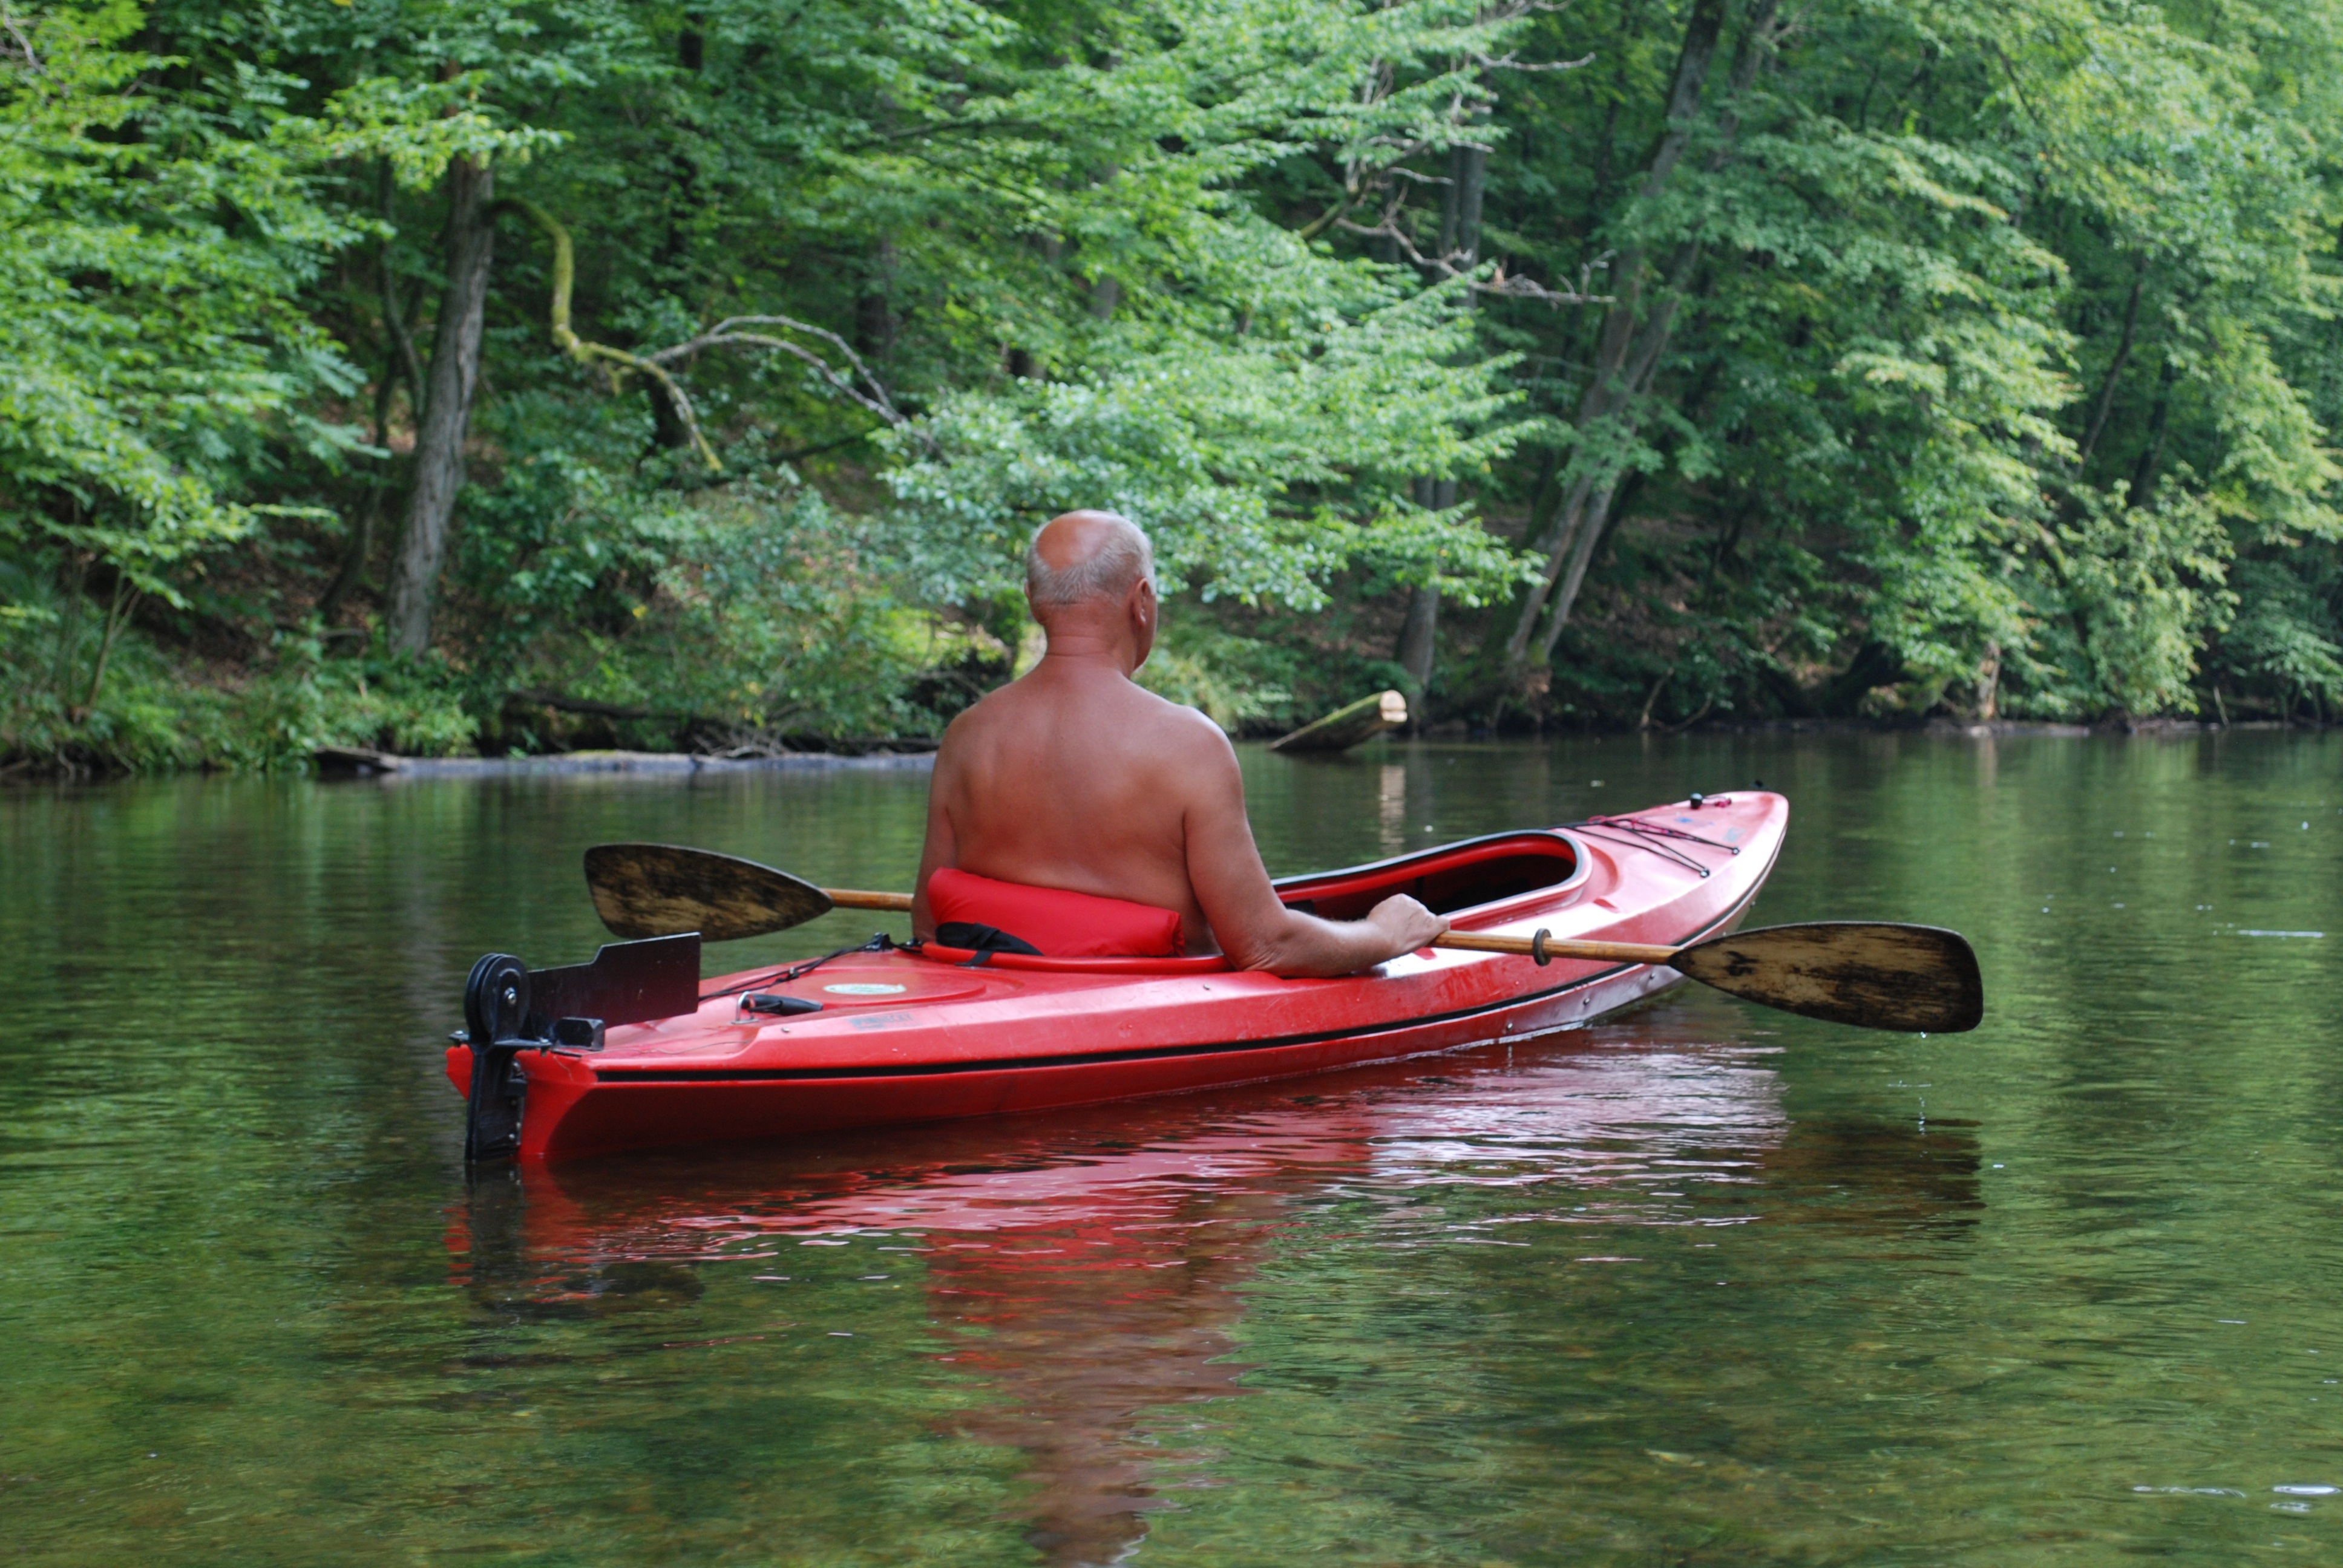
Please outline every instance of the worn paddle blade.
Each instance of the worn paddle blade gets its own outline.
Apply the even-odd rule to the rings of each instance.
[[[1911,1032],[1962,1032],[1975,1028],[1982,1019],[1984,1001],[1981,975],[1971,945],[1956,932],[1935,927],[1871,922],[1820,922],[1759,929],[1710,940],[1681,950],[1670,962],[1678,971],[1719,990],[1784,1010],[1857,1026]]]
[[[698,931],[705,941],[738,940],[790,928],[830,911],[833,903],[822,890],[787,873],[742,859],[698,849],[647,843],[617,843],[594,846],[585,852],[585,870],[595,906],[606,927],[622,938],[639,939]]]

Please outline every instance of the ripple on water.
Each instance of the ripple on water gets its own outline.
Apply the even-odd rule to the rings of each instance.
[[[919,853],[921,781],[884,776],[336,790],[269,780],[0,795],[0,954],[15,988],[0,1049],[1,1499],[14,1564],[446,1560],[871,1562],[1417,1564],[2117,1561],[2226,1568],[2268,1546],[2272,1507],[2298,1561],[2343,1561],[2343,1509],[2321,1477],[2343,1445],[2343,1400],[2310,1403],[2303,1350],[2338,1338],[2343,1244],[2327,1210],[2343,1159],[2334,993],[2320,965],[2343,921],[2328,815],[2343,737],[1947,741],[1885,734],[1388,748],[1359,763],[1304,767],[1244,750],[1259,838],[1280,871],[1363,860],[1442,835],[1490,831],[1765,777],[1795,800],[1791,843],[1755,919],[1912,918],[1970,932],[1989,987],[1986,1025],[1956,1039],[1885,1037],[1772,1016],[1695,992],[1582,1034],[1338,1078],[1018,1121],[465,1181],[440,1052],[467,966],[482,950],[583,959],[603,937],[577,882],[577,850],[609,839],[706,843],[843,886],[900,886]],[[844,914],[729,951],[741,966],[830,950],[879,922]],[[2314,827],[2264,848],[2282,809]],[[2124,822],[2120,886],[2100,850]]]

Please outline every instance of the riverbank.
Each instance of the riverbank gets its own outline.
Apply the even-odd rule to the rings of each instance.
[[[936,740],[920,736],[832,740],[830,749],[746,756],[611,749],[494,757],[415,757],[359,747],[322,745],[309,750],[305,769],[326,780],[371,779],[387,782],[426,779],[567,776],[600,774],[676,775],[860,769],[923,769],[932,765]],[[1547,739],[1684,735],[1740,736],[1918,735],[1943,739],[2031,738],[2076,739],[2112,735],[2181,737],[2227,733],[2317,729],[2322,727],[2268,720],[2218,721],[2162,717],[2130,718],[2091,724],[2004,719],[1976,721],[1942,717],[1920,722],[1878,719],[1707,719],[1687,729],[1612,727],[1546,731]],[[127,776],[132,770],[25,758],[0,769],[0,785],[85,781]],[[1427,727],[1418,734],[1395,731],[1391,739],[1439,741],[1531,739],[1453,720]],[[200,762],[177,771],[220,772],[263,770]],[[1249,740],[1272,738],[1274,731],[1238,737]]]
[[[321,747],[313,754],[312,765],[319,778],[327,779],[370,779],[386,781],[417,779],[512,777],[598,774],[681,774],[846,769],[924,769],[933,765],[932,743],[903,742],[906,749],[875,749],[865,753],[807,752],[739,758],[611,749],[508,758],[417,758],[346,747]]]

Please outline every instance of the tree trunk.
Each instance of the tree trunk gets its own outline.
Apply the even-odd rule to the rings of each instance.
[[[493,242],[493,172],[485,165],[458,157],[448,166],[447,272],[416,446],[414,477],[402,541],[393,569],[389,593],[390,647],[397,654],[418,655],[428,646],[437,581],[444,562],[449,521],[465,477],[464,446],[480,363],[486,294],[491,270]]]
[[[1614,484],[1605,483],[1595,496],[1577,530],[1565,571],[1553,597],[1553,607],[1539,643],[1541,659],[1550,659],[1583,584],[1594,552],[1605,532],[1615,491]]]
[[[1644,478],[1643,472],[1631,470],[1623,479],[1614,481],[1596,495],[1589,508],[1564,576],[1554,598],[1554,608],[1540,640],[1541,660],[1550,660],[1583,587],[1587,572],[1611,529],[1615,516],[1626,515]]]
[[[2169,352],[2164,357],[2150,419],[2148,437],[2139,455],[2127,491],[2127,507],[2138,508],[2150,498],[2159,463],[2168,417],[2171,389],[2177,378],[2177,365]]]
[[[1411,590],[1405,618],[1394,656],[1414,686],[1413,696],[1420,698],[1427,690],[1436,660],[1436,631],[1442,590],[1433,583],[1419,584]],[[1413,480],[1416,503],[1427,510],[1443,510],[1456,504],[1456,480],[1426,478]],[[1410,721],[1420,728],[1422,714],[1412,713]]]
[[[69,711],[69,718],[76,718],[93,709],[101,690],[111,651],[121,626],[136,597],[126,576],[118,572],[87,692],[77,713]]]
[[[2109,417],[2120,377],[2127,366],[2133,348],[2147,266],[2144,257],[2137,265],[2134,282],[2130,289],[2118,345],[2111,359],[2098,399],[2077,454],[2075,468],[2078,480],[2083,477]]]
[[[1403,668],[1418,699],[1426,692],[1435,662],[1436,631],[1441,596],[1439,588],[1429,584],[1417,586],[1412,592],[1398,648],[1398,661]]]
[[[1726,0],[1694,0],[1668,97],[1664,126],[1647,162],[1639,194],[1647,200],[1662,190],[1692,137],[1700,100],[1725,20]],[[1606,311],[1597,336],[1593,368],[1574,423],[1583,433],[1624,399],[1614,383],[1636,344],[1645,255],[1639,246],[1623,251],[1614,269],[1616,300]],[[1549,543],[1547,568],[1525,598],[1506,648],[1506,664],[1516,668],[1524,661],[1531,639],[1556,584],[1562,578],[1582,528],[1586,502],[1600,482],[1594,473],[1583,472],[1574,478],[1555,531]]]
[[[1550,611],[1540,648],[1549,655],[1569,615],[1589,561],[1607,523],[1619,477],[1614,469],[1599,465],[1586,467],[1574,480],[1556,525],[1546,542],[1547,562],[1542,578],[1534,583],[1507,648],[1508,665],[1522,664],[1541,611]],[[1697,245],[1681,248],[1667,283],[1667,297],[1632,344],[1614,394],[1599,404],[1582,403],[1582,427],[1643,396],[1655,373],[1672,329],[1677,301],[1697,258]]]
[[[891,240],[881,236],[875,248],[856,306],[856,333],[859,349],[866,359],[876,360],[892,349],[899,326],[891,307],[892,286],[899,263],[897,247]]]
[[[1443,258],[1461,256],[1463,267],[1475,264],[1485,192],[1487,149],[1479,146],[1460,145],[1451,149],[1449,180],[1443,193],[1439,253]]]
[[[1593,370],[1574,422],[1581,432],[1630,407],[1648,388],[1670,336],[1674,317],[1702,247],[1696,235],[1679,245],[1670,262],[1652,318],[1642,320],[1646,256],[1640,247],[1629,247],[1615,265],[1616,301],[1606,312],[1597,339]],[[1618,477],[1599,459],[1574,477],[1554,532],[1546,538],[1547,564],[1523,603],[1504,655],[1509,669],[1523,667],[1543,616],[1547,624],[1539,646],[1551,654],[1606,524]],[[1725,24],[1725,0],[1694,0],[1670,92],[1666,125],[1646,166],[1640,193],[1646,200],[1658,194],[1689,144],[1705,81]],[[1724,166],[1738,123],[1733,104],[1746,91],[1770,49],[1778,0],[1754,0],[1735,54],[1721,128],[1723,143],[1708,161],[1711,173]]]
[[[372,475],[367,498],[353,528],[337,573],[316,607],[319,620],[329,628],[343,598],[363,574],[371,550],[374,528],[382,511],[391,478],[386,470]],[[387,449],[387,419],[400,376],[397,357],[387,362],[377,386],[372,446]]]
[[[1443,259],[1459,256],[1466,269],[1476,264],[1486,179],[1486,148],[1461,146],[1451,149],[1449,185],[1444,194],[1440,247]],[[1412,589],[1396,656],[1420,699],[1428,689],[1436,661],[1438,618],[1442,595],[1436,584],[1420,584]],[[1415,480],[1417,503],[1433,511],[1455,505],[1456,480],[1425,478]],[[1421,728],[1421,712],[1412,714],[1412,722]]]

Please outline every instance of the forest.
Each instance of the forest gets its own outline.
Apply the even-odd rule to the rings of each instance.
[[[0,59],[0,766],[17,772],[277,767],[328,744],[486,756],[617,745],[748,756],[927,738],[1037,651],[1019,588],[1024,540],[1057,510],[1111,507],[1150,529],[1164,572],[1165,638],[1141,678],[1239,733],[1273,731],[1384,684],[1406,689],[1424,722],[1503,732],[1819,718],[2327,722],[2343,712],[2343,524],[2331,435],[2343,417],[2343,4],[2326,0],[4,0]]]

